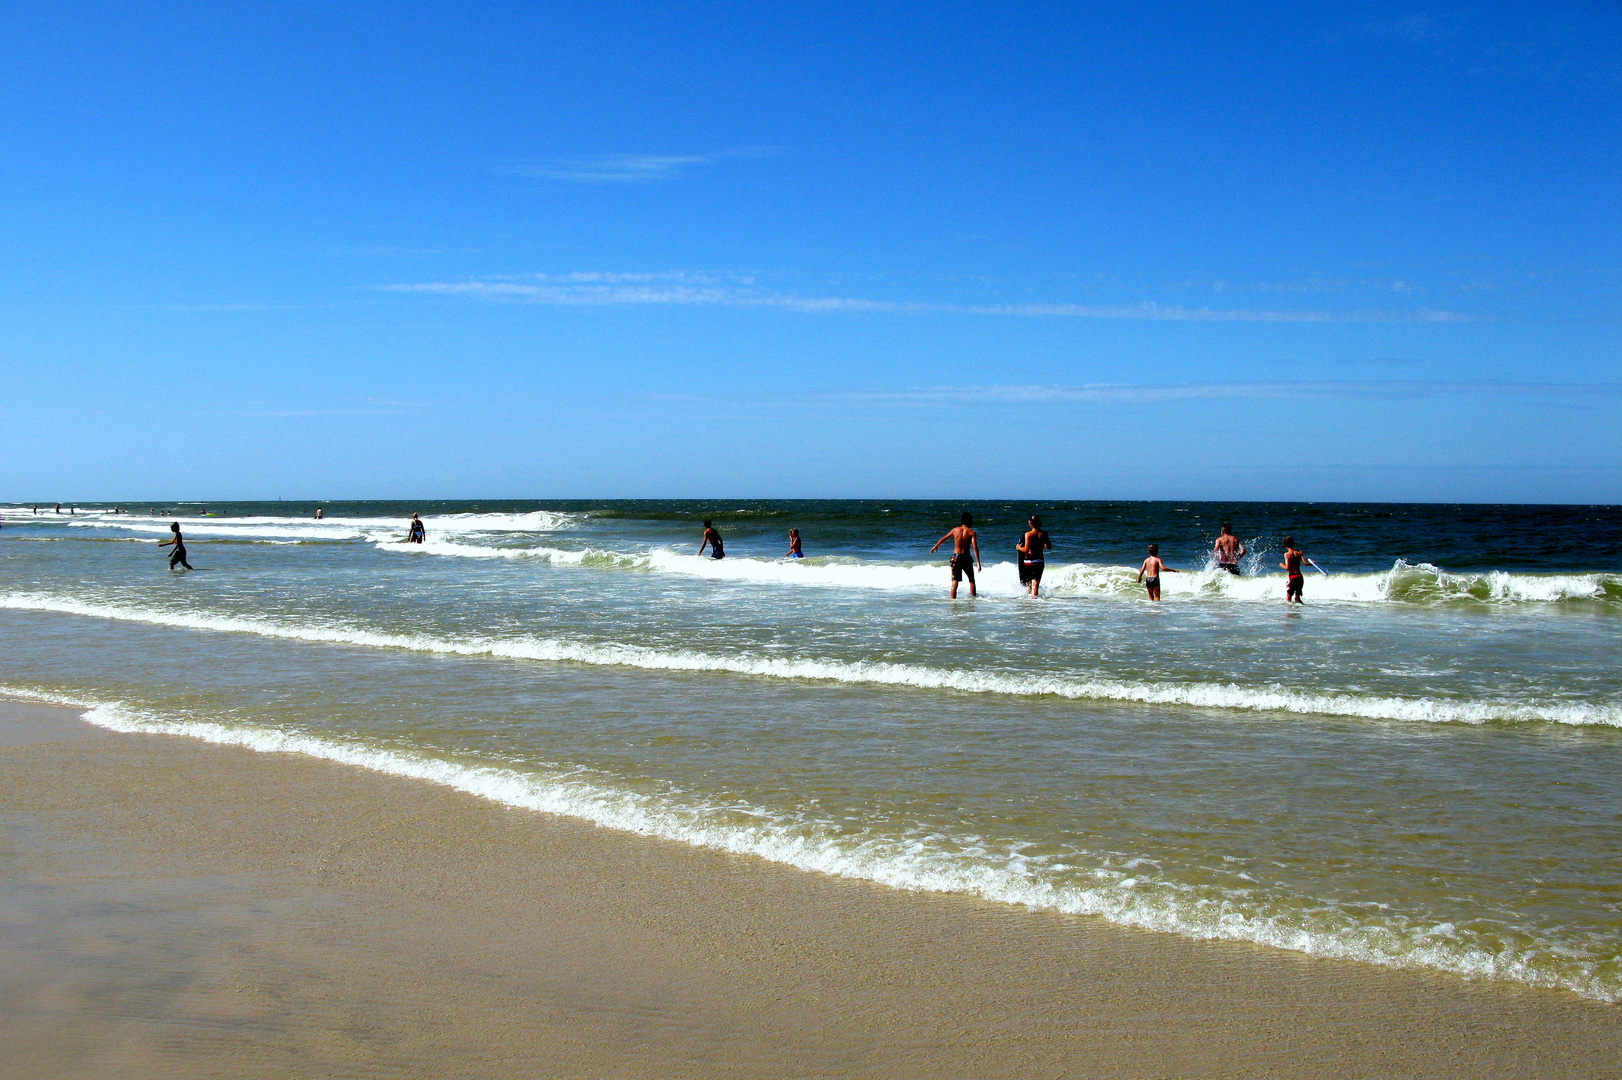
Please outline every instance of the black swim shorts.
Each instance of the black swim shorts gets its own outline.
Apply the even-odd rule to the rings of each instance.
[[[960,581],[965,574],[972,585],[975,581],[973,556],[967,552],[962,554],[954,554],[951,561],[952,581]]]
[[[1045,563],[1041,560],[1032,561],[1021,559],[1019,563],[1019,580],[1021,584],[1029,584],[1034,581],[1040,582],[1045,568]]]
[[[1240,569],[1237,563],[1220,563],[1219,568],[1228,572],[1236,576],[1240,575]]]
[[[1304,584],[1304,579],[1302,575],[1296,574],[1289,576],[1287,584],[1287,590],[1286,594],[1287,598],[1293,596],[1299,599],[1302,595],[1302,591]]]

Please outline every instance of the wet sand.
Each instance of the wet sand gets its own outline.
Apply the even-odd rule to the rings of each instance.
[[[55,708],[0,702],[0,1072],[16,1077],[1259,1077],[1622,1077],[1622,1009],[1554,992],[1309,958],[1245,944],[1206,943],[958,898],[899,892],[494,805],[454,791],[311,759],[217,747],[181,737],[106,734]]]

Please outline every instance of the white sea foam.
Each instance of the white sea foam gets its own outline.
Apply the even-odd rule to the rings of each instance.
[[[393,634],[342,625],[169,611],[125,605],[93,603],[35,593],[0,594],[0,609],[47,611],[172,627],[253,634],[282,639],[438,653],[686,672],[714,672],[763,677],[1087,700],[1435,723],[1547,722],[1576,726],[1622,726],[1622,702],[1556,702],[1420,698],[1303,691],[1275,684],[1246,686],[1235,683],[1147,683],[1078,675],[952,669],[902,663],[730,655],[612,643],[592,643],[531,636],[459,639]]]
[[[433,539],[422,545],[405,545],[392,536],[376,545],[383,550],[473,558],[535,559],[556,565],[641,570],[721,581],[769,585],[924,593],[939,592],[949,580],[944,561],[886,562],[835,556],[797,560],[743,556],[718,560],[663,548],[644,553],[621,553],[595,549],[567,550],[551,546],[518,547]],[[1622,606],[1622,575],[1600,573],[1578,574],[1450,573],[1428,564],[1409,564],[1399,560],[1387,572],[1315,574],[1307,581],[1307,597],[1314,603],[1362,604],[1476,602],[1495,604],[1543,604],[1570,601],[1600,601]],[[1285,583],[1283,575],[1236,576],[1220,571],[1207,569],[1162,575],[1162,595],[1166,602],[1205,600],[1282,602]],[[1046,596],[1137,600],[1146,597],[1135,567],[1100,564],[1050,562],[1042,585]],[[989,562],[977,575],[978,591],[987,596],[1012,597],[1024,594],[1014,561]]]
[[[948,837],[922,838],[848,834],[832,823],[762,808],[713,807],[628,791],[580,775],[459,763],[308,733],[161,715],[116,702],[90,701],[0,685],[0,693],[85,708],[84,720],[116,732],[175,735],[263,752],[299,754],[441,785],[504,805],[584,820],[600,826],[730,853],[752,855],[785,865],[915,891],[973,895],[996,902],[1098,917],[1120,925],[1173,933],[1196,939],[1245,941],[1307,954],[1403,968],[1421,968],[1567,990],[1606,1003],[1622,999],[1614,961],[1588,959],[1551,944],[1524,947],[1496,944],[1451,923],[1419,924],[1397,913],[1344,910],[1329,902],[1183,884],[1171,878],[1118,869],[1097,858],[1086,883],[1058,878],[1040,862]],[[1083,852],[1070,863],[1088,861]]]

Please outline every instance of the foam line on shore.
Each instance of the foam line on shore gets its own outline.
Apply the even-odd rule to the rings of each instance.
[[[267,753],[299,754],[395,776],[430,782],[504,805],[583,820],[607,828],[740,855],[752,855],[795,868],[868,881],[902,890],[969,895],[1000,903],[1100,917],[1117,925],[1178,934],[1194,939],[1244,941],[1316,956],[1355,960],[1391,967],[1425,969],[1571,991],[1603,1003],[1622,1001],[1622,987],[1605,960],[1587,959],[1534,943],[1497,945],[1451,923],[1417,924],[1397,913],[1350,911],[1310,898],[1283,899],[1144,878],[1099,856],[1088,884],[1055,880],[1041,864],[1008,852],[995,861],[974,844],[938,845],[912,838],[843,835],[832,823],[802,820],[758,808],[686,806],[667,798],[628,791],[568,774],[453,762],[423,754],[409,754],[303,732],[160,715],[120,702],[95,701],[0,685],[0,694],[84,709],[85,721],[115,732],[182,736]]]
[[[204,615],[107,604],[92,604],[39,594],[2,594],[0,608],[50,612],[176,628],[252,634],[272,638],[375,648],[400,648],[419,652],[637,668],[657,671],[729,673],[737,675],[1023,696],[1052,696],[1069,699],[1432,723],[1553,723],[1566,725],[1622,727],[1622,702],[1574,703],[1445,700],[1305,692],[1274,685],[1247,687],[1232,683],[1155,684],[1038,673],[992,673],[889,662],[737,656],[609,643],[587,643],[537,637],[449,639],[423,635],[401,635],[343,626],[289,623],[237,616]]]

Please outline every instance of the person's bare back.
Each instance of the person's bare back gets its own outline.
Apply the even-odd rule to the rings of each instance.
[[[1239,561],[1247,552],[1245,545],[1233,534],[1230,523],[1224,522],[1221,527],[1221,534],[1215,542],[1213,549],[1213,554],[1217,567],[1237,576],[1240,572]]]
[[[1151,601],[1159,601],[1161,597],[1161,588],[1160,577],[1163,572],[1177,573],[1181,572],[1165,565],[1160,556],[1157,544],[1149,544],[1148,555],[1140,568],[1137,580],[1145,585],[1148,597]]]
[[[954,546],[954,553],[950,563],[952,575],[950,597],[955,600],[961,577],[967,575],[972,596],[977,596],[975,569],[981,569],[976,530],[972,527],[973,519],[971,513],[965,512],[961,516],[961,523],[938,540],[930,549],[932,554],[950,538]]]

